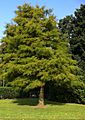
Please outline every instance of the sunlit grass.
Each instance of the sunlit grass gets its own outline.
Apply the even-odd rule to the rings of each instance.
[[[73,119],[80,120],[85,120],[85,105],[77,104],[61,104],[53,102],[46,102],[46,107],[44,108],[37,108],[32,106],[35,106],[37,103],[37,99],[17,99],[11,100],[8,99],[4,100],[0,100],[0,120],[59,120],[57,119],[61,120],[65,120],[63,119],[68,120],[72,119],[75,120]]]

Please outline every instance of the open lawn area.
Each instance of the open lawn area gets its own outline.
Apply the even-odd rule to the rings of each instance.
[[[37,99],[7,99],[5,100],[0,100],[0,120],[73,120],[71,119],[80,120],[85,120],[85,105],[79,104],[68,104],[70,103],[64,104],[62,103],[58,104],[60,103],[50,102],[46,101],[46,106],[44,108],[40,108],[34,107],[37,103]]]

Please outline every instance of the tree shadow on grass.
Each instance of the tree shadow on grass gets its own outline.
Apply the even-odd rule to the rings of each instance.
[[[33,106],[37,106],[38,104],[38,98],[17,98],[19,99],[15,99],[13,102],[13,103],[17,103],[19,105],[24,105]],[[45,100],[45,105],[51,105],[49,106],[56,105],[65,105],[65,103],[54,102]]]
[[[17,98],[19,99],[15,99],[13,102],[13,103],[17,103],[19,105],[23,105],[36,106],[38,103],[38,99],[36,98]]]
[[[45,103],[47,106],[47,104],[52,106],[53,105],[65,105],[66,103],[57,102],[51,101],[47,101],[47,99]]]

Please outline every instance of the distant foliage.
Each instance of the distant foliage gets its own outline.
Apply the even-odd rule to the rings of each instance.
[[[66,102],[71,103],[80,103],[85,104],[85,84],[82,82],[76,82],[78,81],[74,82],[70,85],[69,83],[62,83],[61,85],[54,83],[52,83],[46,84],[45,91],[45,97],[49,100],[59,102],[68,103]]]
[[[69,43],[70,52],[73,54],[73,58],[77,60],[78,62],[79,67],[82,68],[82,72],[84,76],[84,82],[85,80],[85,4],[82,4],[79,9],[76,9],[75,13],[74,11],[74,15],[67,16],[59,21],[59,27],[61,31],[63,34],[67,34],[69,41],[70,45]]]
[[[5,99],[10,98],[8,99],[13,98],[19,97],[18,96],[18,91],[17,91],[11,87],[0,87],[0,99]]]

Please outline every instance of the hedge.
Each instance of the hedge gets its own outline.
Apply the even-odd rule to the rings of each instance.
[[[15,98],[18,96],[18,92],[13,88],[11,87],[0,87],[0,99],[5,99],[10,98],[8,99]]]

